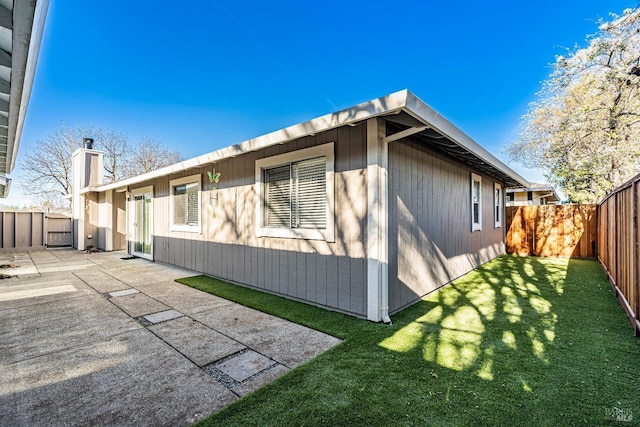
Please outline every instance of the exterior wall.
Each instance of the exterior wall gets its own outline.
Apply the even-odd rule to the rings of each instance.
[[[109,201],[108,194],[113,193],[110,191],[108,192],[103,192],[98,194],[99,224],[96,234],[97,236],[97,241],[96,239],[93,245],[103,250],[107,250],[108,246],[107,239],[108,241],[108,235],[111,228],[108,224],[109,224],[111,218],[108,216],[107,211],[110,205]]]
[[[97,198],[97,206],[98,216],[95,220],[95,232],[98,238],[94,237],[93,242],[86,242],[102,250],[126,250],[126,232],[127,228],[126,217],[126,192],[110,191],[98,193]]]
[[[84,237],[84,248],[91,246],[98,248],[104,248],[104,233],[101,234],[99,228],[99,220],[100,216],[98,199],[99,195],[96,193],[87,193],[84,197],[84,204],[83,208],[84,216],[84,236],[79,236],[80,240]]]
[[[417,300],[417,299],[503,253],[504,217],[501,228],[494,228],[493,200],[494,182],[503,183],[430,148],[405,140],[390,143],[389,150],[389,305],[391,313],[396,312]],[[471,232],[471,172],[482,176],[482,231]]]
[[[205,168],[190,169],[174,175],[160,178],[131,187],[129,191],[150,185],[154,186],[153,216],[154,260],[191,269],[234,282],[361,316],[366,315],[366,269],[365,246],[366,214],[366,148],[365,125],[353,126],[347,126],[224,160]],[[267,237],[256,238],[255,160],[322,144],[334,141],[335,159],[335,242]],[[201,211],[202,233],[170,231],[169,205],[170,180],[195,174],[201,174]],[[206,172],[214,170],[222,174],[216,191],[211,190],[214,184],[209,183]]]
[[[114,191],[113,194],[112,210],[113,242],[112,250],[122,250],[126,249],[126,234],[127,230],[126,205],[126,193]]]

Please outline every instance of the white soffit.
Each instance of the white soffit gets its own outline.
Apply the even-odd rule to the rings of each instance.
[[[0,0],[0,177],[12,172],[15,163],[29,100],[47,12],[50,0]],[[8,192],[8,186],[6,186],[0,197],[6,197]]]

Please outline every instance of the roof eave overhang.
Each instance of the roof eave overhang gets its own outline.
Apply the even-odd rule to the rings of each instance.
[[[40,49],[49,0],[39,0],[35,1],[14,2],[13,19],[13,45],[10,94],[8,118],[8,130],[6,152],[6,158],[2,165],[2,173],[11,173],[14,169],[23,127],[29,101],[38,58]]]
[[[526,187],[530,185],[528,181],[505,164],[472,139],[461,130],[417,97],[412,93],[408,91],[406,104],[405,108],[407,112],[423,123],[463,149],[490,167],[490,169],[494,169],[509,179],[511,185],[517,187]]]
[[[369,119],[405,111],[427,127],[435,130],[484,162],[508,177],[517,186],[528,186],[529,182],[512,170],[409,91],[405,89],[337,112],[332,113],[298,124],[231,146],[138,176],[113,183],[99,186],[90,187],[85,191],[106,191],[128,186],[171,174],[217,162],[223,159],[233,157],[275,145],[287,143],[293,140],[343,126],[356,124]]]

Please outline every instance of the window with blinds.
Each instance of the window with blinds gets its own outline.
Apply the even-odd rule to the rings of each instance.
[[[482,180],[480,176],[476,174],[472,173],[471,176],[471,211],[472,227],[472,231],[477,231],[482,229]]]
[[[170,182],[171,194],[171,229],[175,231],[185,231],[200,232],[200,175],[177,179]]]
[[[173,187],[174,191],[174,224],[180,225],[195,226],[199,225],[198,192],[199,184],[196,182]]]
[[[315,157],[264,170],[265,193],[264,220],[264,226],[270,227],[313,229],[325,229],[327,225],[326,167],[327,161],[326,156]]]
[[[502,209],[503,211],[502,202],[502,198],[503,194],[501,185],[497,183],[494,183],[494,228],[501,228],[502,218]]]

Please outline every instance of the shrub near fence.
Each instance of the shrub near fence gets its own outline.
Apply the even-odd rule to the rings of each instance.
[[[506,247],[507,253],[513,254],[541,256],[596,258],[597,220],[597,205],[545,205],[543,206],[515,206],[507,207],[506,216],[508,227],[506,238]]]
[[[640,304],[639,275],[638,266],[640,259],[638,248],[640,235],[638,229],[637,216],[640,209],[640,174],[605,197],[599,204],[598,227],[598,259],[607,272],[609,280],[629,319],[634,329],[636,336],[640,336]]]

